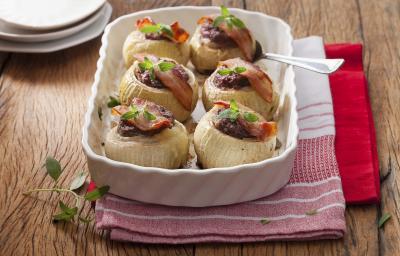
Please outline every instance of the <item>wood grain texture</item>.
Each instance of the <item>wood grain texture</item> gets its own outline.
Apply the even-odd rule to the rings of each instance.
[[[64,168],[64,172],[59,181],[60,185],[68,186],[76,172],[86,168],[85,158],[81,148],[81,128],[100,46],[99,38],[67,50],[49,54],[0,54],[0,249],[0,255],[379,255],[396,255],[400,250],[399,200],[400,196],[400,145],[400,88],[400,37],[400,5],[399,1],[317,0],[202,0],[192,1],[112,0],[113,18],[138,10],[177,5],[224,5],[259,11],[282,18],[292,26],[294,36],[322,35],[327,42],[363,42],[365,46],[365,69],[369,82],[369,89],[376,127],[382,180],[382,203],[380,207],[370,206],[350,206],[346,211],[346,216],[348,231],[344,239],[331,241],[295,242],[275,242],[236,244],[209,244],[176,246],[162,245],[153,246],[111,241],[107,238],[107,233],[96,230],[94,225],[51,223],[51,215],[57,212],[58,197],[71,204],[73,199],[65,195],[49,194],[37,194],[27,198],[21,194],[29,188],[53,186],[52,181],[46,176],[42,164],[48,154],[60,160]],[[383,229],[378,230],[376,222],[384,212],[391,212],[392,218]],[[87,205],[83,211],[85,215],[92,215],[93,211]]]

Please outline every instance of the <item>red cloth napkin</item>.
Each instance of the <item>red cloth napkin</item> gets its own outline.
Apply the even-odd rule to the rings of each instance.
[[[331,44],[325,46],[327,58],[345,58],[345,63],[341,69],[329,77],[333,103],[336,134],[335,149],[341,177],[344,195],[347,204],[362,203],[375,203],[379,202],[380,192],[379,169],[374,126],[368,93],[368,88],[367,81],[364,75],[362,57],[362,44]]]

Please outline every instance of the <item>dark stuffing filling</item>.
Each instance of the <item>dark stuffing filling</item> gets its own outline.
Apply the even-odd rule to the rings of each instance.
[[[223,133],[228,135],[239,139],[248,138],[254,138],[254,136],[250,135],[248,131],[246,129],[243,124],[244,121],[239,118],[235,121],[233,122],[228,118],[221,118],[223,119],[218,119],[214,124],[217,129]],[[218,114],[225,109],[220,109],[217,114]]]
[[[237,45],[225,32],[209,23],[206,23],[201,26],[200,31],[201,37],[209,39],[213,44],[209,45],[212,46],[210,47],[215,46],[214,48],[228,48],[237,47]]]
[[[213,79],[213,83],[217,88],[224,89],[235,89],[237,90],[247,86],[251,86],[247,78],[240,74],[234,73],[227,75],[221,75],[217,72]]]

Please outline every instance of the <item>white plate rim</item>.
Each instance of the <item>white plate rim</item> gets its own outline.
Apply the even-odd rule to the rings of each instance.
[[[99,10],[92,14],[88,17],[82,22],[70,27],[63,29],[50,32],[35,34],[20,34],[10,33],[4,32],[0,30],[0,38],[7,40],[15,41],[20,42],[41,42],[54,40],[63,38],[78,32],[91,25],[100,18],[100,17],[105,11],[108,5],[104,4]]]
[[[156,167],[145,167],[133,164],[116,161],[95,153],[89,145],[88,140],[88,132],[91,121],[91,116],[96,110],[94,105],[98,87],[100,82],[100,75],[103,69],[103,62],[107,55],[106,50],[108,47],[108,35],[112,27],[122,19],[128,18],[132,16],[141,15],[146,16],[161,10],[171,11],[191,8],[198,9],[211,9],[214,11],[218,11],[220,7],[214,6],[178,6],[176,7],[165,7],[148,10],[144,10],[121,16],[109,24],[107,26],[102,37],[102,45],[99,52],[100,56],[97,62],[97,69],[94,78],[94,82],[91,89],[91,95],[88,102],[88,107],[85,118],[82,134],[82,143],[85,154],[92,159],[98,161],[105,162],[115,167],[128,168],[135,168],[135,171],[146,173],[161,173],[165,175],[178,175],[182,174],[205,175],[212,173],[229,173],[236,172],[242,168],[258,168],[263,166],[267,163],[274,161],[282,161],[297,149],[299,129],[297,124],[293,131],[296,138],[282,153],[275,157],[258,162],[239,165],[231,167],[211,168],[199,170],[197,169],[184,168],[180,169],[168,169]],[[286,28],[286,32],[292,43],[293,39],[290,26],[286,22],[279,18],[267,15],[263,13],[235,8],[228,8],[237,12],[242,12],[253,15],[263,16],[278,21]],[[297,106],[297,100],[295,96],[295,86],[294,88],[292,97],[293,103],[292,107],[293,113],[293,117],[297,123],[298,117],[296,108]],[[292,66],[289,66],[287,71],[291,72],[291,83],[295,84],[294,79],[294,71]],[[289,50],[291,56],[293,53],[293,46],[289,45]]]
[[[15,20],[13,20],[6,16],[0,16],[0,19],[9,24],[23,29],[38,30],[49,30],[67,26],[77,22],[87,17],[93,13],[101,8],[106,2],[106,0],[96,0],[95,4],[94,4],[89,8],[80,16],[75,17],[75,18],[68,21],[59,22],[52,25],[35,25],[23,23]],[[0,12],[1,14],[1,9]]]
[[[6,40],[1,40],[0,39],[0,51],[7,52],[35,53],[46,53],[53,52],[78,45],[94,38],[101,34],[106,26],[111,16],[112,10],[112,6],[108,3],[106,3],[107,8],[105,9],[105,13],[94,23],[86,28],[68,37],[63,38],[56,40],[45,42],[28,43],[18,42],[15,43],[11,46],[7,46],[1,45],[5,41],[10,44],[10,42]],[[39,44],[44,46],[40,48],[32,48],[32,45],[39,45]],[[72,37],[78,37],[73,41],[68,41]],[[51,46],[45,46],[47,44],[51,44]],[[87,32],[87,35],[84,33]]]

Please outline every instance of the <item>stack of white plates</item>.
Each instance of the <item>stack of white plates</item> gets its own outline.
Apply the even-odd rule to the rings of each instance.
[[[51,52],[67,48],[87,41],[101,34],[109,20],[111,15],[112,9],[111,5],[104,0],[0,0],[0,51],[21,52]]]

